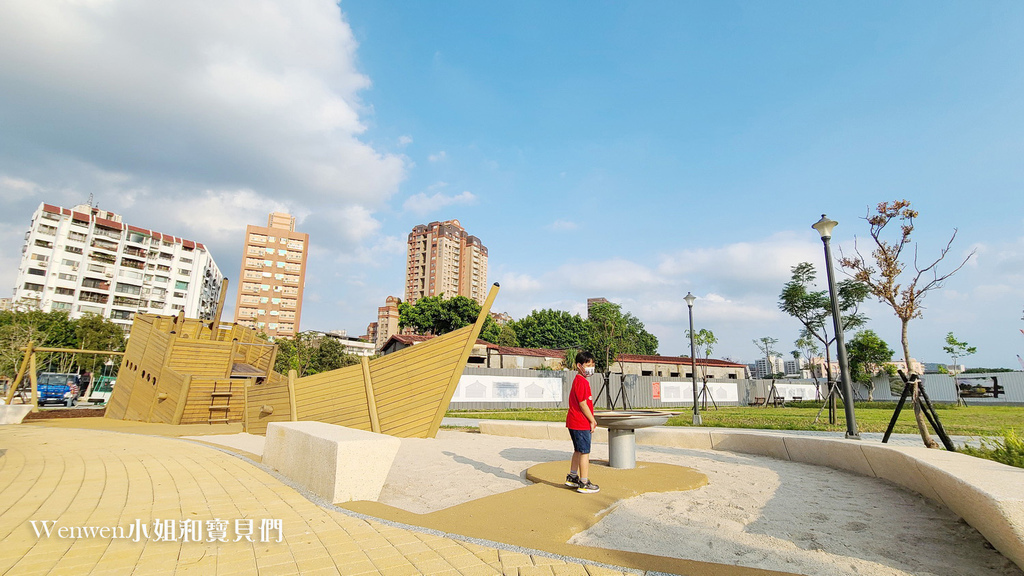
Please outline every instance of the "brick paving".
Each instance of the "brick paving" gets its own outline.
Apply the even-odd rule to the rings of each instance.
[[[251,462],[218,450],[180,440],[96,430],[17,425],[0,427],[0,575],[67,574],[105,576],[134,574],[261,575],[409,575],[426,574],[446,576],[525,575],[613,576],[624,572],[537,554],[527,554],[391,525],[350,515],[330,507],[321,507]],[[112,538],[110,532],[95,535],[69,534],[67,529],[120,527],[127,538]],[[178,531],[173,538],[157,539],[155,521],[169,521]],[[281,530],[260,531],[263,521],[281,520]],[[148,531],[140,537],[128,527],[137,523]],[[39,521],[55,521],[48,537]],[[217,531],[217,519],[228,523],[223,535]],[[200,529],[182,538],[183,519],[185,528]],[[252,541],[243,536],[252,520]],[[32,520],[43,534],[37,537]]]

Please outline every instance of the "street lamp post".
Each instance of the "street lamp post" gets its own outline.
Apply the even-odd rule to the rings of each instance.
[[[844,339],[842,323],[833,274],[833,267],[830,247],[831,231],[839,223],[829,219],[823,214],[820,220],[812,226],[820,234],[824,247],[827,276],[837,348],[837,356],[839,361],[847,429],[846,439],[861,439],[857,427],[855,419],[853,390]]]
[[[687,302],[689,313],[689,333],[691,353],[691,372],[693,400],[693,417],[692,421],[693,425],[702,425],[702,418],[699,412],[698,403],[698,395],[695,356],[694,323],[693,325],[693,305],[696,298],[689,292],[683,299]]]

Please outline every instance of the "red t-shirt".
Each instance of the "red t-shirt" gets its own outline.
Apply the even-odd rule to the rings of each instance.
[[[584,376],[577,374],[573,382],[569,396],[566,423],[567,428],[574,430],[591,430],[590,422],[580,407],[580,402],[586,400],[588,407],[593,414],[593,404],[591,388],[589,382]]]

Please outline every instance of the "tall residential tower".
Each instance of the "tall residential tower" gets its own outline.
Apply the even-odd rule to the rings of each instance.
[[[468,297],[482,304],[487,294],[487,269],[488,251],[479,238],[467,234],[457,219],[415,226],[408,238],[407,272],[405,294],[405,301],[412,304],[422,297],[442,295],[449,297],[460,295]]]
[[[266,227],[247,225],[235,312],[235,322],[257,329],[272,337],[293,337],[299,330],[304,279],[308,249],[308,234],[295,232],[295,218],[288,214],[274,212],[269,215]]]

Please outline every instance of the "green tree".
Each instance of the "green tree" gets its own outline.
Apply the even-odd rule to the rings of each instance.
[[[572,314],[565,311],[549,309],[534,310],[527,316],[511,323],[517,337],[520,346],[532,348],[565,349],[582,347],[588,335],[586,321],[577,314]]]
[[[946,334],[945,340],[947,345],[943,346],[943,350],[952,357],[952,363],[955,371],[958,366],[958,359],[977,353],[977,348],[973,346],[969,346],[968,342],[958,341],[955,337],[952,331]],[[954,371],[954,376],[957,374]]]
[[[874,382],[872,378],[881,372],[888,372],[886,363],[891,362],[894,352],[873,330],[864,330],[857,333],[846,345],[848,358],[848,362],[852,380],[864,384],[868,390],[868,401],[873,401]]]
[[[658,339],[646,331],[642,322],[630,314],[622,312],[620,305],[612,303],[601,303],[590,308],[589,317],[586,321],[587,333],[585,348],[594,354],[596,371],[608,374],[612,365],[621,354],[657,355]]]
[[[275,363],[274,371],[287,375],[290,370],[295,370],[299,378],[313,373],[311,369],[316,370],[313,364],[316,351],[314,344],[315,333],[309,332],[301,332],[290,338],[279,338],[274,341],[278,348],[278,353]]]
[[[957,340],[954,336],[953,332],[948,332],[945,339],[947,345],[943,346],[943,350],[951,356],[954,381],[954,385],[957,391],[957,405],[965,404],[959,393],[959,385],[955,382],[955,378],[958,374],[958,359],[977,353],[977,347],[969,346],[967,342]]]
[[[419,299],[414,305],[404,302],[399,304],[399,322],[400,328],[410,327],[418,334],[442,335],[475,323],[482,308],[476,301],[464,296],[457,296],[445,299],[443,294],[438,296],[430,296]],[[496,344],[500,334],[500,326],[488,315],[481,330],[480,338]]]
[[[779,298],[778,308],[800,321],[803,327],[801,333],[802,337],[815,339],[823,345],[826,357],[825,368],[828,381],[832,381],[831,366],[831,347],[835,341],[836,337],[832,328],[832,310],[831,301],[827,290],[814,290],[813,286],[816,279],[816,271],[813,265],[805,261],[791,268],[791,280],[785,284]],[[837,285],[840,315],[844,330],[853,330],[863,325],[866,321],[866,317],[858,311],[859,306],[869,295],[868,286],[855,280],[846,279]]]
[[[765,356],[766,362],[766,374],[765,378],[769,378],[773,380],[780,376],[774,372],[774,365],[771,359],[774,356],[780,356],[774,345],[778,344],[778,339],[770,337],[763,337],[751,340],[758,348],[759,352]]]
[[[520,346],[515,329],[510,324],[506,324],[501,326],[495,343],[501,346],[517,347]]]
[[[121,326],[96,314],[86,314],[75,322],[74,331],[77,341],[77,348],[89,350],[100,350],[123,351],[125,347],[125,334]],[[97,355],[77,355],[79,366],[91,372],[99,372],[107,358]]]
[[[312,358],[307,369],[307,375],[330,371],[359,363],[358,357],[345,351],[344,345],[338,339],[328,336],[321,336],[315,342],[315,350],[312,354]]]
[[[908,327],[911,320],[922,317],[922,299],[932,290],[941,288],[945,281],[962,268],[974,254],[973,250],[950,272],[941,275],[937,267],[948,254],[957,233],[956,229],[936,259],[922,265],[919,261],[919,251],[915,242],[911,247],[911,237],[918,214],[907,200],[878,203],[874,214],[869,212],[864,219],[868,222],[872,248],[871,255],[872,263],[862,255],[855,238],[853,255],[840,258],[841,265],[852,272],[854,279],[868,286],[871,294],[891,308],[901,323],[901,345],[907,371],[911,370]],[[918,382],[915,378],[911,389],[915,419],[924,444],[930,448],[938,448],[938,444],[932,439],[923,413]],[[895,221],[899,230],[892,239],[885,238],[888,225]]]
[[[801,335],[793,344],[797,347],[793,352],[799,366],[801,358],[809,368],[817,390],[818,383],[818,373],[817,368],[813,363],[814,358],[820,357],[821,351],[813,337],[805,335]]]
[[[713,352],[713,348],[718,342],[717,338],[712,331],[702,328],[694,334],[693,338],[696,355],[696,359],[700,361],[697,367],[703,385],[706,385],[708,380],[708,368],[707,361]],[[687,336],[690,337],[690,331],[687,329]]]

